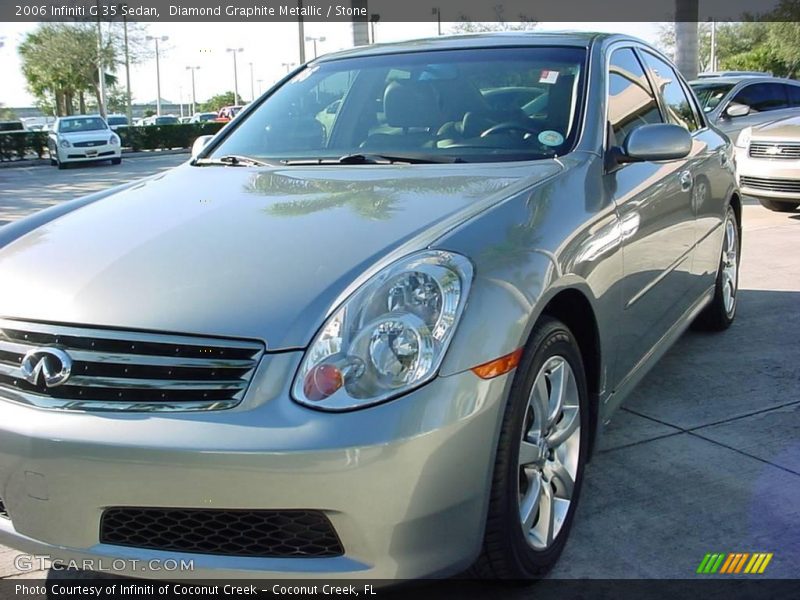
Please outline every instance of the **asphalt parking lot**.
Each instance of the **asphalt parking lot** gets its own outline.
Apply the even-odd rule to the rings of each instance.
[[[800,566],[800,371],[797,367],[800,331],[800,213],[772,213],[749,199],[745,207],[738,319],[725,334],[688,332],[645,379],[606,431],[598,453],[588,468],[575,526],[553,578],[621,578],[691,579],[706,552],[769,552],[775,554],[763,577],[797,578]],[[46,167],[0,169],[0,225],[60,201],[169,168],[187,159],[185,154],[124,160],[121,166],[98,165],[60,171]],[[0,578],[43,577],[43,573],[22,573],[14,566],[15,551],[0,547]]]

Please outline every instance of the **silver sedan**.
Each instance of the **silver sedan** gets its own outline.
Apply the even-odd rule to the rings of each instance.
[[[628,393],[690,324],[716,330],[727,328],[736,316],[741,207],[730,142],[709,124],[686,83],[662,54],[634,38],[591,34],[515,34],[470,36],[355,49],[315,59],[255,101],[214,138],[198,140],[193,160],[171,171],[66,203],[0,229],[0,543],[61,559],[114,565],[119,572],[159,578],[164,572],[133,567],[166,557],[192,564],[191,577],[366,577],[380,579],[440,576],[467,570],[480,577],[537,578],[554,564],[567,540],[596,438]]]

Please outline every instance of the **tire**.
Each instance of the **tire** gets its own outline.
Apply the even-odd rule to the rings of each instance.
[[[56,159],[56,163],[57,167],[59,170],[63,170],[67,167],[66,163],[61,162],[60,160]]]
[[[117,165],[121,164],[122,159],[120,157],[116,158],[112,158],[111,160],[111,164],[113,165]]]
[[[715,285],[714,296],[711,302],[698,316],[693,325],[698,329],[710,331],[722,331],[728,328],[733,322],[736,313],[741,244],[741,231],[736,214],[733,208],[729,206],[726,213],[723,244]]]
[[[481,553],[470,570],[469,576],[491,579],[535,580],[546,574],[558,560],[566,542],[579,498],[588,449],[589,415],[587,385],[579,348],[573,335],[562,322],[545,315],[534,329],[516,374],[502,422],[494,468],[490,501]],[[548,504],[561,514],[552,523],[551,536],[546,535]],[[554,413],[556,389],[564,390],[561,416]],[[532,406],[537,398],[547,398],[547,408],[537,411]],[[548,442],[560,435],[563,439],[550,453]],[[552,423],[550,434],[540,435],[542,424]],[[552,502],[554,495],[560,498],[569,497],[568,505]],[[550,413],[556,418],[540,420],[537,414]],[[523,453],[522,437],[525,431],[527,444]],[[533,394],[534,386],[545,394]],[[523,515],[527,515],[528,528],[523,523]],[[529,443],[537,437],[540,444]]]
[[[762,206],[772,211],[779,212],[792,212],[796,210],[800,204],[799,202],[785,201],[781,201],[759,198],[758,200]]]

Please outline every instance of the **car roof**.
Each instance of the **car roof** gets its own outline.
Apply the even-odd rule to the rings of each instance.
[[[82,115],[74,115],[64,116],[58,117],[58,120],[70,120],[75,119],[98,118],[102,118],[100,114],[86,114]]]
[[[444,36],[392,43],[363,46],[324,55],[311,63],[322,63],[347,58],[373,56],[403,53],[445,50],[473,49],[497,47],[551,45],[580,47],[587,48],[600,40],[627,40],[639,43],[647,43],[632,36],[595,32],[558,31],[548,32],[510,32],[501,32]]]
[[[787,83],[796,85],[800,85],[800,82],[790,79],[771,76],[730,76],[708,77],[693,80],[688,83],[693,84],[704,85],[727,84],[734,85],[741,82],[752,83],[770,82],[773,83]]]

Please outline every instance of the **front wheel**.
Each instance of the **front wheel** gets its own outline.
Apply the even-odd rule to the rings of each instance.
[[[700,314],[694,323],[697,328],[712,331],[721,331],[727,329],[732,323],[735,317],[737,303],[739,264],[739,259],[741,246],[739,223],[734,209],[728,206],[724,228],[724,238],[715,286],[714,296],[711,302]]]
[[[779,201],[760,198],[759,200],[760,204],[771,211],[780,212],[794,212],[800,205],[800,203],[788,201]]]
[[[112,158],[111,160],[111,164],[113,165],[117,165],[121,164],[121,157],[116,157],[118,158]]]
[[[543,576],[555,564],[565,545],[579,498],[588,444],[589,420],[587,385],[579,348],[570,330],[558,320],[545,315],[536,326],[517,372],[504,415],[496,457],[488,516],[481,554],[472,568],[472,574],[482,578],[533,579]]]

